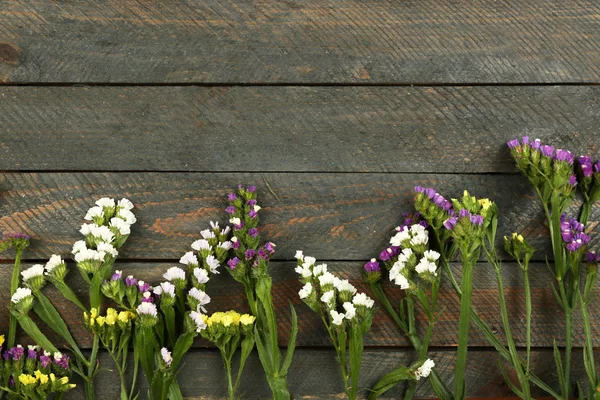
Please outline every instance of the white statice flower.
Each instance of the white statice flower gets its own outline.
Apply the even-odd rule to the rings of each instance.
[[[106,253],[111,255],[113,258],[118,256],[118,251],[111,244],[102,242],[98,244],[97,249],[98,251],[102,251]]]
[[[86,249],[76,253],[74,257],[75,262],[79,263],[82,262],[90,260],[95,261],[103,262],[106,253],[102,251],[98,251],[91,249]]]
[[[393,246],[401,246],[401,244],[405,241],[410,239],[411,235],[409,229],[406,227],[402,227],[400,231],[390,239],[390,244]]]
[[[118,207],[125,210],[129,210],[128,211],[134,208],[134,206],[132,202],[126,198],[122,198],[122,199],[118,201],[117,206]]]
[[[163,282],[158,286],[156,286],[153,290],[154,294],[159,295],[166,294],[170,296],[171,298],[175,298],[175,287],[172,283],[168,282]]]
[[[90,208],[87,212],[84,218],[86,220],[92,221],[95,217],[103,217],[104,215],[103,208],[99,206],[95,206],[95,207]]]
[[[101,198],[95,202],[96,205],[102,208],[106,207],[107,208],[114,208],[115,206],[115,200],[110,198]]]
[[[178,279],[182,280],[186,280],[185,272],[184,270],[178,267],[172,267],[167,270],[163,276],[163,278],[171,282]]]
[[[209,223],[212,229],[215,230],[219,230],[220,228],[219,223],[217,222],[209,221]]]
[[[429,237],[428,236],[426,232],[421,232],[423,233],[419,233],[412,237],[410,241],[411,245],[415,246],[420,245],[426,245],[428,242]]]
[[[333,283],[337,283],[337,285],[335,285],[336,289],[341,292],[348,292],[352,294],[353,296],[357,291],[357,290],[346,278],[345,280],[341,280],[338,282]]]
[[[325,292],[321,297],[321,301],[329,306],[331,306],[333,301],[335,297],[335,292],[332,290]]]
[[[155,304],[150,302],[142,302],[137,308],[136,310],[138,314],[143,315],[149,315],[155,317],[157,317],[157,308]]]
[[[308,278],[312,276],[312,272],[310,268],[311,267],[296,266],[295,268],[295,272],[299,274],[302,278]]]
[[[72,254],[75,254],[83,250],[87,250],[87,246],[85,241],[81,240],[75,242],[72,249]]]
[[[314,267],[312,272],[314,277],[318,277],[322,275],[327,272],[327,264],[319,264],[321,265],[317,265]]]
[[[55,268],[63,263],[62,258],[58,255],[52,255],[48,262],[46,263],[45,267],[46,273],[52,272],[51,271]]]
[[[298,292],[300,299],[304,299],[306,298],[312,293],[313,289],[312,284],[309,282],[305,284],[302,289]]]
[[[142,293],[142,297],[147,300],[150,300],[151,296],[152,298],[152,293],[150,291],[146,291]],[[159,293],[156,294],[159,295]]]
[[[220,235],[226,236],[231,232],[231,228],[228,226],[227,226],[221,230]]]
[[[186,265],[199,265],[198,259],[194,253],[190,251],[191,252],[187,252],[180,258],[179,263]]]
[[[428,377],[430,374],[435,365],[434,361],[428,358],[415,372],[414,374],[416,379],[418,380],[422,377]]]
[[[105,242],[110,243],[114,240],[114,233],[106,226],[100,226],[93,224],[90,228],[90,233],[94,238],[99,239],[100,239]]]
[[[345,316],[346,319],[351,320],[355,317],[356,313],[356,310],[354,306],[351,302],[344,302],[342,306],[343,306],[344,310],[346,311]]]
[[[207,271],[202,268],[194,268],[193,273],[197,280],[199,284],[203,284],[208,283],[209,279]]]
[[[209,229],[205,229],[200,232],[201,236],[205,239],[211,239],[215,238],[215,235],[213,231]]]
[[[401,273],[404,269],[406,264],[402,261],[398,260],[393,265],[389,272],[389,277],[391,282],[392,281],[396,279],[397,275]]]
[[[17,288],[12,297],[11,298],[12,303],[17,304],[22,300],[27,297],[32,296],[32,291],[28,288]]]
[[[22,271],[21,274],[23,278],[23,281],[27,281],[33,278],[38,276],[42,276],[44,273],[44,266],[40,264],[37,264],[27,269]]]
[[[129,210],[124,209],[120,209],[117,213],[116,216],[122,219],[127,223],[132,226],[137,220],[134,214]]]
[[[330,314],[332,319],[332,324],[340,326],[343,322],[344,316],[346,316],[342,313],[339,313],[335,310],[330,310]]]
[[[303,251],[299,250],[297,250],[295,256],[296,259],[301,261],[305,260],[304,259]]]
[[[210,272],[214,274],[219,274],[218,268],[220,265],[219,261],[212,255],[208,255],[205,260],[210,269]]]
[[[374,300],[373,300],[368,296],[364,293],[358,293],[353,297],[352,302],[355,306],[363,306],[369,309],[373,308],[374,304]]]
[[[398,261],[401,261],[405,263],[408,262],[408,261],[413,254],[413,253],[412,249],[408,248],[402,250],[398,257]]]
[[[403,290],[409,289],[410,285],[409,281],[407,279],[404,275],[400,274],[398,274],[393,282],[398,286]]]
[[[335,277],[334,275],[329,272],[325,272],[320,276],[318,277],[320,286],[322,287],[326,285],[334,285]]]
[[[415,271],[420,274],[427,272],[432,274],[437,277],[436,269],[437,271],[437,267],[435,263],[430,261],[425,258],[422,258],[415,268]]]
[[[411,226],[410,231],[415,235],[423,233],[427,234],[425,227],[419,224],[415,224]]]
[[[234,225],[240,225],[241,223],[241,222],[240,218],[236,217],[229,219],[229,222]]]
[[[196,326],[196,332],[200,332],[208,327],[201,313],[196,311],[191,311],[190,313],[190,317],[195,324]]]
[[[305,265],[311,266],[315,264],[316,262],[316,258],[308,256],[305,256],[303,262],[303,266],[307,266]]]
[[[171,353],[167,348],[163,347],[161,350],[161,356],[163,360],[167,367],[170,367],[172,363],[173,359]]]
[[[228,241],[223,241],[225,242],[220,242],[217,246],[217,247],[221,248],[225,250],[230,250],[232,247],[232,242]]]
[[[210,296],[203,291],[196,288],[192,288],[188,293],[188,295],[198,301],[198,309],[203,310],[201,311],[205,313],[208,311],[203,307],[211,302],[211,300]]]
[[[118,230],[121,235],[129,235],[131,231],[130,228],[130,224],[129,224],[124,220],[120,218],[114,217],[110,220],[109,226],[114,228]]]
[[[428,261],[433,262],[437,261],[440,257],[440,253],[436,252],[438,251],[430,250],[426,250],[423,255]]]
[[[87,224],[82,224],[82,225],[79,231],[82,235],[86,236],[90,234],[91,234],[91,230],[92,226],[98,226],[95,224],[89,224],[85,223]]]
[[[195,241],[191,244],[191,248],[197,251],[206,250],[210,250],[213,248],[212,247],[206,239],[200,239]]]

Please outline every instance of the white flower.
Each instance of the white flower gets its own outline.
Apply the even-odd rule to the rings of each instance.
[[[438,260],[441,254],[433,250],[426,250],[424,253],[424,257],[428,260],[432,262],[434,262]]]
[[[50,272],[55,268],[61,264],[63,263],[61,257],[58,255],[52,255],[48,262],[46,263],[45,268],[46,272]]]
[[[208,229],[204,230],[203,229],[200,233],[203,238],[206,239],[210,239],[215,238],[215,235],[213,231]]]
[[[74,243],[72,251],[72,254],[75,254],[83,250],[87,250],[87,246],[85,241],[81,240]]]
[[[177,279],[184,280],[186,279],[185,272],[184,270],[178,267],[170,267],[163,276],[163,278],[171,282]]]
[[[23,278],[23,281],[28,281],[28,280],[38,276],[42,276],[44,273],[44,269],[43,265],[39,264],[37,264],[27,269],[22,271],[21,274]]]
[[[92,224],[89,229],[90,229],[90,233],[94,238],[98,239],[98,238],[105,242],[110,243],[114,240],[114,233],[106,226],[100,226],[93,224]]]
[[[226,250],[230,250],[232,247],[232,242],[228,241],[224,241],[226,242],[221,242],[216,246]]]
[[[191,244],[191,248],[197,251],[206,250],[210,250],[213,248],[212,247],[206,239],[200,239],[195,241]]]
[[[348,280],[338,280],[340,281],[333,284],[337,283],[337,285],[335,286],[338,291],[343,292],[341,291],[349,292],[353,295],[356,293],[357,289],[351,284],[350,284]]]
[[[143,315],[150,315],[154,317],[157,317],[157,309],[155,304],[154,303],[146,302],[142,302],[137,308],[136,310],[138,314]]]
[[[240,218],[236,217],[229,219],[229,222],[234,225],[240,225],[241,223],[241,222]]]
[[[231,242],[233,243],[237,243],[238,242],[238,238],[234,236],[234,237],[231,238]]]
[[[321,276],[318,277],[320,286],[322,287],[326,285],[333,285],[335,280],[335,279],[334,275],[328,272],[326,272],[321,275]]]
[[[374,305],[374,300],[373,300],[364,293],[357,293],[353,298],[352,303],[356,306],[364,306],[369,309],[373,307]]]
[[[153,293],[157,295],[168,294],[171,298],[175,298],[175,287],[172,283],[168,282],[164,282],[157,286],[156,286],[153,291],[155,292]]]
[[[196,288],[192,288],[189,292],[188,294],[192,297],[199,302],[198,307],[198,309],[202,310],[206,314],[206,310],[203,306],[210,303],[211,299],[208,294],[207,294],[203,291]]]
[[[254,211],[257,212],[261,210],[261,207],[259,205],[255,205],[254,207]]]
[[[419,224],[415,224],[411,226],[410,230],[412,233],[416,235],[417,234],[423,233],[427,234],[424,227],[421,225]]]
[[[304,287],[298,292],[300,299],[304,299],[308,297],[312,292],[313,288],[311,283],[309,282],[304,285]]]
[[[415,246],[416,245],[426,245],[428,242],[428,237],[427,233],[418,233],[417,235],[413,237],[410,241],[411,245]]]
[[[17,304],[22,300],[27,297],[32,296],[32,291],[28,288],[17,288],[12,297],[11,298],[12,303]]]
[[[218,268],[220,265],[219,261],[212,255],[210,255],[206,257],[206,263],[209,267],[210,268],[210,272],[214,274],[219,274]]]
[[[110,222],[109,226],[117,229],[121,235],[129,235],[130,233],[130,226],[126,221],[121,218],[113,217],[110,221]]]
[[[298,266],[295,268],[295,272],[299,274],[302,278],[308,278],[312,276],[312,271],[308,268],[302,266]]]
[[[422,258],[415,268],[415,271],[420,274],[427,272],[431,273],[435,276],[437,276],[436,270],[437,268],[436,264],[430,261],[425,258]]]
[[[322,295],[320,300],[328,305],[331,305],[331,303],[335,296],[335,292],[332,290],[326,292]]]
[[[82,224],[82,225],[79,231],[82,235],[86,236],[90,234],[91,232],[91,227],[94,226],[98,226],[94,224]]]
[[[76,253],[74,257],[74,260],[78,263],[90,260],[98,261],[100,262],[104,261],[105,254],[106,253],[102,251],[98,251],[91,249],[86,249]]]
[[[202,314],[196,311],[191,311],[190,314],[191,319],[193,320],[196,326],[196,331],[199,332],[206,328],[207,326]]]
[[[210,221],[209,223],[212,229],[217,230],[219,230],[220,229],[219,224],[220,223],[216,222]]]
[[[403,227],[397,234],[390,239],[390,244],[394,246],[399,246],[405,241],[411,238],[411,235],[407,227]]]
[[[340,326],[338,325],[341,325],[343,323],[344,315],[343,313],[338,313],[338,312],[334,310],[330,310],[330,314],[332,318],[332,324]]]
[[[100,207],[113,208],[115,207],[115,200],[110,198],[102,198],[98,200],[97,200],[95,204]]]
[[[172,363],[173,359],[172,358],[171,352],[168,351],[167,348],[163,347],[161,350],[161,356],[167,367],[170,367]]]
[[[305,257],[304,258],[304,262],[303,264],[304,266],[307,265],[311,266],[315,264],[316,262],[316,258],[307,256]]]
[[[401,253],[398,257],[398,261],[407,262],[413,253],[412,249],[408,248],[404,249],[403,249]]]
[[[302,261],[303,261],[304,257],[303,255],[303,251],[299,250],[297,250],[295,256],[296,259]]]
[[[92,221],[94,217],[103,217],[103,208],[98,206],[97,206],[90,208],[87,212],[84,218],[86,220]]]
[[[111,244],[102,242],[98,244],[97,249],[98,251],[102,251],[111,255],[113,258],[118,256],[118,252]]]
[[[345,316],[346,319],[350,320],[354,318],[356,314],[356,310],[354,306],[351,302],[344,302],[342,306],[343,306],[344,310],[346,311]]]
[[[314,267],[312,272],[314,277],[317,277],[327,272],[327,265],[325,264],[319,264],[321,265],[317,265]]]
[[[137,220],[134,214],[129,210],[124,209],[120,209],[116,215],[116,217],[123,219],[126,223],[130,225],[134,224]]]
[[[401,286],[399,287],[403,290],[409,289],[410,285],[407,279],[404,275],[400,274],[398,274],[395,279],[394,282],[396,285]]]
[[[421,377],[427,377],[430,375],[431,371],[435,365],[434,361],[428,358],[415,372],[415,377],[418,381]]]
[[[117,206],[122,209],[126,210],[130,210],[134,208],[134,207],[133,203],[129,200],[125,198],[122,198],[122,199],[118,201]]]
[[[401,273],[401,272],[405,267],[405,262],[398,260],[393,265],[389,272],[389,277],[392,282],[395,278],[396,280],[397,275]]]
[[[142,293],[143,298],[148,299],[150,299],[152,295],[152,293],[150,291],[146,291]]]
[[[204,284],[208,282],[209,280],[208,274],[205,269],[199,268],[194,268],[193,273],[197,280],[199,284]]]
[[[220,234],[226,236],[230,233],[231,229],[229,226],[226,226],[225,228],[221,230]]]
[[[186,252],[181,258],[179,262],[180,263],[186,265],[199,265],[198,259],[197,259],[196,255],[192,252]]]

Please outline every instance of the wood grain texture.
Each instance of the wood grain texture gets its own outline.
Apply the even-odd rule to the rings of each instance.
[[[29,1],[4,1],[0,13],[0,81],[22,83],[59,82],[177,83],[188,82],[250,83],[405,83],[424,82],[447,83],[476,82],[599,82],[600,73],[597,67],[600,58],[597,2],[592,1],[570,1],[530,0],[517,3],[420,0],[400,2],[391,0],[267,1],[220,0],[139,2],[112,0],[100,3],[80,1],[55,3],[43,0]]]
[[[263,207],[260,230],[262,237],[278,244],[276,259],[291,260],[297,249],[302,248],[322,260],[364,260],[378,255],[388,244],[395,227],[402,222],[402,213],[412,211],[414,185],[432,186],[448,198],[462,195],[464,189],[469,189],[473,195],[494,199],[500,208],[499,238],[514,231],[521,232],[538,251],[533,260],[544,260],[549,251],[548,231],[543,224],[543,213],[533,190],[524,177],[518,175],[372,174],[214,173],[5,173],[0,175],[0,232],[21,231],[32,236],[32,245],[24,256],[29,259],[43,259],[55,254],[69,254],[73,243],[82,238],[78,231],[88,208],[100,197],[127,197],[135,204],[138,221],[132,228],[132,234],[121,254],[123,259],[152,260],[160,259],[179,260],[183,250],[199,237],[199,231],[207,227],[210,220],[225,221],[226,194],[240,183],[258,185],[259,202]],[[594,209],[590,221],[600,220],[599,209]],[[597,247],[598,239],[592,232],[591,248]],[[3,260],[11,256],[4,253]]]
[[[587,153],[597,157],[600,153],[596,136],[600,120],[600,87],[545,87],[538,87],[263,87],[94,87],[90,88],[28,87],[0,87],[0,170],[121,170],[187,171],[392,172],[515,173],[516,169],[506,146],[508,140],[525,135],[535,136],[559,148],[569,149],[576,154]]]
[[[297,294],[302,285],[297,279],[293,263],[277,262],[270,267],[274,282],[273,297],[279,324],[281,346],[287,346],[290,330],[290,302],[298,313],[298,346],[325,347],[331,346],[328,336],[317,316],[299,298]],[[530,280],[532,285],[532,347],[551,347],[556,338],[558,345],[564,345],[564,317],[551,291],[552,279],[544,264],[538,263],[531,266]],[[482,317],[504,342],[495,275],[492,267],[483,263],[477,265],[474,274],[473,303]],[[503,269],[503,278],[511,327],[517,346],[526,346],[525,315],[525,300],[520,268],[515,264],[504,264]],[[431,346],[453,347],[457,345],[458,320],[460,304],[445,275],[440,294],[439,307],[445,311],[437,324],[431,342]],[[207,289],[212,301],[208,309],[210,313],[232,309],[249,312],[242,287],[224,271],[215,277]],[[375,315],[373,325],[365,340],[366,346],[389,347],[411,347],[410,343],[381,308]],[[73,334],[82,348],[90,348],[92,336],[83,328],[79,309],[63,299],[49,284],[45,291],[66,320]],[[122,270],[125,275],[131,274],[155,285],[163,281],[162,275],[173,264],[159,263],[119,263],[115,268]],[[354,262],[328,262],[330,271],[350,280],[358,289],[371,295],[368,285],[363,284],[361,279],[362,263]],[[600,346],[600,301],[594,301],[590,307],[592,334],[596,338],[595,345]],[[0,304],[8,304],[10,268],[3,264],[0,273]],[[69,277],[70,286],[74,288],[85,303],[87,293],[86,285],[76,272],[72,271]],[[484,347],[490,345],[474,325],[468,343],[474,347]],[[584,341],[582,320],[577,316],[574,321],[574,346],[583,346]],[[404,295],[400,289],[390,284],[383,283],[391,301],[395,306]],[[0,315],[0,333],[8,330],[8,315],[3,311]],[[44,331],[58,347],[66,345],[46,326]],[[418,310],[419,326],[425,328],[426,317]],[[453,270],[459,280],[461,270],[460,265],[454,263]],[[211,344],[202,340],[197,340],[196,347],[206,347]]]
[[[288,380],[289,388],[295,399],[345,399],[344,390],[334,352],[330,350],[296,349]],[[186,399],[211,400],[222,399],[227,396],[226,379],[219,354],[215,351],[207,350],[197,350],[188,353],[184,359],[184,365],[178,376],[183,395]],[[513,397],[498,368],[497,354],[487,350],[478,350],[470,353],[465,374],[467,395],[471,397],[486,398]],[[401,365],[408,365],[415,361],[413,353],[402,350],[372,350],[366,349],[363,358],[360,383],[362,394],[359,398],[364,399],[368,389],[390,370]],[[257,356],[254,352],[248,359],[239,391],[245,399],[270,399],[270,392]],[[547,350],[533,350],[532,357],[534,371],[538,376],[557,390],[557,382],[553,367],[552,352]],[[433,359],[440,375],[451,388],[455,361],[455,352],[439,350],[429,352],[429,357]],[[98,391],[100,398],[113,399],[118,398],[117,376],[103,370],[98,377],[98,382],[112,382],[108,384],[100,384]],[[573,352],[573,380],[585,382],[581,351]],[[415,399],[432,398],[434,395],[427,380],[423,379],[419,383]],[[405,389],[404,385],[398,385],[386,393],[381,399],[401,399]],[[100,364],[108,368],[111,364],[111,360],[102,354]],[[76,393],[68,398],[83,399],[83,392],[78,388]],[[532,395],[537,397],[545,394],[538,389],[532,386]]]

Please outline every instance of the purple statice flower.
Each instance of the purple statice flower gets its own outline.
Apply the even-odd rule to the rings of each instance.
[[[554,149],[552,146],[546,145],[542,145],[541,147],[540,145],[540,150],[543,156],[549,157],[553,157],[554,153]]]
[[[507,144],[510,150],[520,145],[519,140],[517,139],[513,139],[509,141],[508,140]]]
[[[570,175],[568,182],[568,184],[574,187],[577,185],[577,180],[575,175]]]
[[[17,361],[21,359],[24,355],[24,348],[20,346],[16,346],[8,350],[9,356],[12,360]]]
[[[574,160],[574,156],[570,151],[561,149],[557,149],[555,157],[556,161],[566,162],[571,165],[573,164]]]
[[[429,226],[428,222],[424,220],[420,220],[422,221],[419,221],[419,225],[420,225],[427,229]]]
[[[264,249],[271,255],[273,255],[275,252],[275,247],[274,243],[270,242],[266,242],[264,246]]]
[[[253,237],[257,237],[259,233],[257,228],[250,228],[252,229],[248,230],[248,234]]]
[[[466,209],[462,209],[460,210],[459,211],[459,218],[469,218],[471,217],[471,213]]]
[[[240,259],[236,257],[235,257],[231,259],[227,262],[227,263],[230,269],[233,270],[235,269],[240,262]]]
[[[584,259],[586,263],[596,263],[600,262],[600,254],[598,254],[594,251],[590,251],[588,252],[587,252]]]
[[[241,244],[239,240],[232,240],[232,248],[235,250],[239,249]]]
[[[541,143],[540,139],[535,139],[530,145],[530,147],[534,150],[539,150],[541,145]]]
[[[125,278],[125,283],[127,287],[137,286],[138,281],[137,281],[136,277],[135,279],[132,275],[130,275]]]
[[[69,369],[69,357],[68,355],[59,353],[54,355],[54,361],[55,365],[61,368],[65,369]]]
[[[443,224],[444,227],[449,230],[453,230],[455,227],[457,223],[457,217],[455,216],[451,216],[453,217],[448,218]]]
[[[143,296],[142,295],[141,302],[144,303],[154,303],[154,297],[151,295],[146,295],[149,297]],[[150,292],[146,292],[144,293],[148,293]]]
[[[256,187],[254,186],[249,186],[246,190],[248,191],[246,192],[254,193],[256,191]]]
[[[47,368],[51,365],[52,361],[51,357],[49,355],[43,354],[40,357],[40,362],[43,368]]]
[[[150,289],[150,284],[146,282],[142,281],[138,282],[138,287],[139,291],[143,293],[149,291]]]
[[[258,255],[258,257],[262,258],[264,260],[268,260],[269,258],[269,256],[265,250],[261,248],[262,249],[259,249],[257,253]]]
[[[228,194],[228,200],[232,202],[236,200],[237,199],[237,195],[236,194],[231,192],[231,193]]]
[[[432,188],[426,188],[425,190],[425,194],[431,199],[433,199],[433,198],[437,192]]]
[[[243,220],[242,222],[241,220],[239,224],[234,224],[234,229],[237,230],[241,230],[243,228],[244,224]]]
[[[421,186],[415,186],[414,189],[415,192],[418,193],[425,193],[425,188]]]
[[[227,214],[234,214],[236,212],[236,208],[233,206],[228,206],[225,210]]]
[[[582,173],[585,178],[591,177],[593,174],[593,161],[591,157],[586,155],[581,155],[583,156],[578,157],[578,162],[581,169]]]
[[[597,161],[594,165],[594,172],[599,173],[600,171],[600,161]]]
[[[483,216],[475,214],[470,217],[470,221],[472,224],[482,226],[483,224],[484,219]]]
[[[561,229],[561,235],[563,242],[568,243],[572,241],[574,233],[573,232],[571,229],[567,228],[568,229]]]
[[[30,236],[26,234],[17,232],[12,232],[7,234],[3,237],[6,239],[21,240],[30,240]]]
[[[381,272],[381,269],[379,263],[374,258],[372,259],[364,265],[364,268],[367,273],[380,272]]]
[[[257,252],[253,249],[249,249],[245,251],[244,255],[247,261],[255,257],[256,253]]]
[[[114,281],[121,280],[122,278],[122,272],[120,271],[116,271],[113,275],[112,273],[111,280]]]
[[[585,228],[584,224],[583,224],[576,219],[574,218],[572,218],[569,222],[569,224],[570,228],[576,232],[583,232]]]
[[[253,207],[257,204],[257,200],[256,199],[252,199],[247,201],[247,206],[252,207]]]
[[[29,348],[27,351],[27,358],[30,359],[37,359],[38,353],[36,349],[34,348]]]
[[[528,146],[530,141],[530,140],[529,136],[523,136],[522,138],[522,142],[524,146]]]
[[[257,212],[253,209],[252,209],[248,212],[248,216],[252,218],[256,218],[257,216]]]
[[[379,256],[379,259],[384,262],[387,262],[391,260],[393,256],[393,254],[392,256],[393,251],[391,247],[389,247],[381,252]]]

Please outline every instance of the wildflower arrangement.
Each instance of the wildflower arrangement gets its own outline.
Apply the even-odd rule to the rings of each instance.
[[[201,335],[206,339],[213,343],[219,350],[226,370],[228,386],[228,399],[233,400],[237,399],[236,392],[240,382],[245,363],[253,348],[255,342],[253,325],[256,319],[254,316],[247,314],[240,314],[233,310],[226,312],[218,312],[214,313],[209,317],[205,315],[203,317],[207,327],[201,331]],[[241,345],[241,352],[238,370],[235,381],[232,376],[232,360],[237,350]]]
[[[256,187],[252,186],[245,188],[240,184],[236,193],[229,193],[228,198],[230,205],[225,209],[230,218],[229,222],[233,225],[232,248],[235,256],[227,262],[231,276],[236,280],[244,285],[246,296],[252,315],[256,317],[255,328],[255,340],[261,362],[274,398],[280,400],[289,399],[290,395],[287,386],[287,374],[292,361],[297,330],[297,319],[295,311],[292,306],[292,328],[286,354],[283,363],[278,343],[277,324],[271,291],[272,280],[268,272],[269,261],[275,251],[275,244],[268,242],[261,246],[258,228],[259,219],[257,214],[261,208],[257,203]]]
[[[20,345],[4,348],[5,338],[3,334],[0,338],[0,373],[2,381],[7,383],[0,386],[0,390],[10,399],[44,400],[54,393],[56,398],[61,398],[63,394],[77,385],[70,383],[71,372],[69,356],[58,352],[53,354],[43,350],[38,346],[30,346],[24,347]]]
[[[357,289],[347,280],[343,280],[335,276],[327,270],[327,264],[316,265],[315,257],[304,256],[302,251],[297,251],[296,256],[298,264],[296,271],[299,275],[299,279],[304,285],[299,293],[300,299],[319,315],[328,333],[336,352],[341,371],[347,397],[352,400],[356,399],[358,392],[358,387],[364,342],[364,337],[372,324],[374,301],[364,293],[357,293]]]

